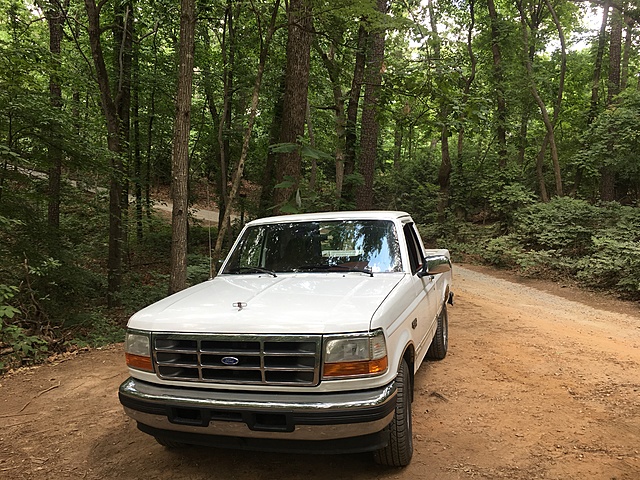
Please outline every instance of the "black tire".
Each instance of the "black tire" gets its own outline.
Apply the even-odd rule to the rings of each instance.
[[[444,303],[441,312],[438,316],[437,321],[437,328],[436,333],[425,357],[431,360],[441,360],[445,358],[448,350],[448,316],[446,303]]]
[[[376,463],[386,466],[399,467],[407,466],[411,460],[413,452],[412,427],[411,404],[411,377],[408,365],[405,360],[403,360],[396,379],[397,387],[396,407],[393,419],[387,428],[390,434],[390,439],[387,446],[378,450],[374,454],[374,459]]]
[[[181,449],[189,446],[187,444],[170,440],[165,439],[167,438],[159,437],[154,437],[158,444],[159,444],[168,449]]]

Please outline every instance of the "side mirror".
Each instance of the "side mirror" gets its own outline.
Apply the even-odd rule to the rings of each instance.
[[[420,278],[430,275],[435,275],[448,272],[452,269],[450,260],[447,256],[443,255],[435,255],[433,256],[429,256],[425,258],[425,262],[422,269],[417,273]]]

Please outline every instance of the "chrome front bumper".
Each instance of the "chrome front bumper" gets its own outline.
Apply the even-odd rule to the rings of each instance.
[[[204,435],[262,439],[323,441],[370,435],[382,431],[393,419],[396,402],[396,382],[392,382],[384,387],[365,391],[352,391],[344,393],[271,393],[218,391],[160,386],[130,378],[120,386],[119,397],[127,415],[136,420],[142,430],[153,435],[157,432],[182,432],[200,437]]]

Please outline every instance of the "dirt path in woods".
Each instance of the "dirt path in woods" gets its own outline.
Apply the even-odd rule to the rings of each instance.
[[[244,479],[469,479],[640,479],[640,306],[543,282],[524,282],[486,269],[455,267],[456,305],[450,309],[450,353],[444,361],[425,364],[416,376],[414,410],[414,454],[412,464],[404,469],[384,469],[373,464],[369,454],[321,456],[263,453],[198,448],[170,452],[136,429],[135,423],[126,417],[117,401],[117,386],[127,377],[121,345],[62,358],[54,363],[0,377],[0,478],[5,479]]]

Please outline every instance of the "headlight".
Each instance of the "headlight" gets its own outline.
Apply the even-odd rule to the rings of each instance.
[[[153,371],[153,367],[151,359],[150,346],[150,339],[149,334],[128,331],[126,335],[125,344],[125,353],[127,366],[140,370]]]
[[[327,336],[324,345],[324,358],[323,379],[333,379],[343,377],[353,377],[379,375],[386,372],[388,364],[386,345],[382,329],[369,333],[357,334],[346,336]]]

